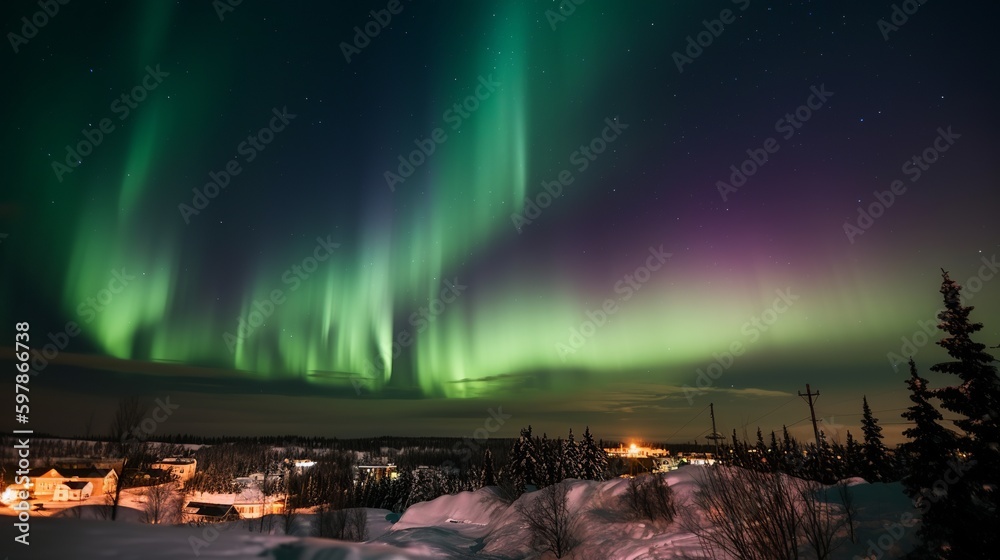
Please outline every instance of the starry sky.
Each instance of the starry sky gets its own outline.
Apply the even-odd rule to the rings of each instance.
[[[820,390],[816,413],[834,440],[859,423],[862,394],[867,396],[892,441],[904,427],[898,414],[906,404],[905,367],[892,367],[893,356],[914,355],[923,373],[944,356],[932,343],[942,267],[965,287],[985,344],[1000,345],[1000,258],[997,64],[991,37],[1000,8],[975,3],[894,3],[737,0],[648,2],[570,1],[279,3],[221,2],[72,2],[50,15],[33,2],[4,3],[4,157],[7,180],[0,197],[1,323],[31,322],[33,428],[63,434],[102,431],[117,398],[168,399],[179,407],[157,431],[210,434],[469,435],[500,409],[509,417],[497,435],[512,435],[524,424],[553,434],[589,424],[599,437],[691,441],[710,432],[706,406],[714,402],[720,431],[789,428],[805,438],[812,433],[799,391]],[[3,356],[12,359],[12,329]]]

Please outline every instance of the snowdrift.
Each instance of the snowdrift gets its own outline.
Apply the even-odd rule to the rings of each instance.
[[[385,510],[369,510],[369,542],[361,544],[279,534],[281,523],[276,519],[272,535],[249,531],[243,522],[213,526],[153,526],[133,523],[76,518],[70,511],[58,518],[35,518],[31,520],[30,551],[5,539],[0,553],[15,558],[140,558],[147,560],[174,558],[381,560],[437,559],[548,560],[553,556],[534,551],[526,524],[518,512],[518,506],[529,506],[541,496],[539,492],[525,494],[512,504],[505,503],[491,487],[474,492],[465,492],[413,505],[395,524],[388,525]],[[697,537],[679,522],[655,524],[631,519],[621,503],[629,481],[620,479],[603,482],[568,480],[566,503],[579,543],[566,558],[578,560],[663,560],[703,557]],[[858,479],[849,481],[857,512],[855,542],[850,542],[845,530],[833,555],[834,560],[846,560],[880,553],[882,558],[894,558],[913,548],[916,528],[912,518],[915,512],[899,484],[870,484]],[[705,468],[689,466],[665,475],[678,503],[678,518],[688,513],[700,480],[705,476]],[[313,516],[302,515],[297,525],[299,532],[308,532]],[[784,484],[794,484],[796,479],[788,479]]]

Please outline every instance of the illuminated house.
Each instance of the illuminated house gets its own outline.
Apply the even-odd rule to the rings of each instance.
[[[31,469],[28,474],[34,486],[33,495],[42,496],[54,495],[59,485],[69,481],[83,481],[92,483],[94,493],[102,494],[113,491],[118,481],[118,476],[114,469],[89,469],[63,468],[54,468]]]
[[[356,480],[379,480],[385,478],[394,479],[398,477],[398,473],[394,464],[386,465],[359,465],[355,467]]]
[[[60,483],[56,486],[52,501],[81,501],[90,498],[93,493],[94,487],[93,483],[85,480],[71,480]]]
[[[175,476],[181,487],[196,474],[197,462],[195,458],[165,458],[151,465],[151,468],[166,471]]]
[[[669,457],[670,453],[666,449],[641,446],[633,443],[628,446],[621,445],[615,448],[604,448],[609,457],[628,458],[652,458]]]

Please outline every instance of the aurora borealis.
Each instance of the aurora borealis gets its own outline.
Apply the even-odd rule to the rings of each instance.
[[[889,436],[905,399],[904,378],[887,363],[939,308],[940,267],[971,288],[975,319],[986,324],[980,342],[1000,344],[1000,285],[992,282],[1000,256],[997,64],[988,45],[997,7],[925,2],[900,25],[890,2],[563,2],[383,2],[281,5],[247,0],[241,3],[68,3],[4,56],[7,182],[0,200],[2,322],[30,321],[36,348],[39,422],[61,434],[120,394],[169,395],[182,406],[166,430],[212,433],[301,432],[343,436],[392,433],[461,435],[472,431],[488,406],[503,405],[517,421],[562,433],[565,425],[589,423],[605,437],[703,438],[704,422],[677,429],[713,400],[726,426],[740,426],[774,410],[762,426],[795,425],[806,413],[794,394],[808,383],[824,392],[819,412],[850,426],[858,417],[862,393],[885,415]],[[743,351],[693,400],[685,388],[737,343]],[[2,7],[5,32],[20,34],[39,4],[21,1]],[[941,353],[926,342],[913,348],[924,373]],[[954,131],[947,151],[935,143],[941,129]],[[41,354],[41,345],[66,342],[52,358]],[[775,293],[795,294],[778,307]]]

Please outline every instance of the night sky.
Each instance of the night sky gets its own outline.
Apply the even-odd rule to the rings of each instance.
[[[641,2],[420,2],[223,2],[69,2],[47,17],[36,2],[4,2],[4,185],[0,202],[0,321],[9,333],[2,356],[12,359],[14,322],[30,321],[33,353],[32,428],[68,435],[104,431],[117,398],[169,399],[177,407],[159,433],[470,436],[498,408],[509,417],[497,435],[510,436],[525,424],[554,435],[589,425],[599,437],[691,440],[708,434],[707,403],[714,402],[720,431],[782,428],[811,436],[807,407],[796,392],[820,389],[817,411],[834,440],[859,423],[864,393],[893,441],[902,429],[906,367],[892,368],[890,354],[914,354],[923,376],[944,354],[921,333],[940,306],[941,267],[966,288],[983,344],[1000,345],[1000,250],[996,26],[1000,10],[994,3],[927,1],[887,1],[775,2],[748,0]]]

